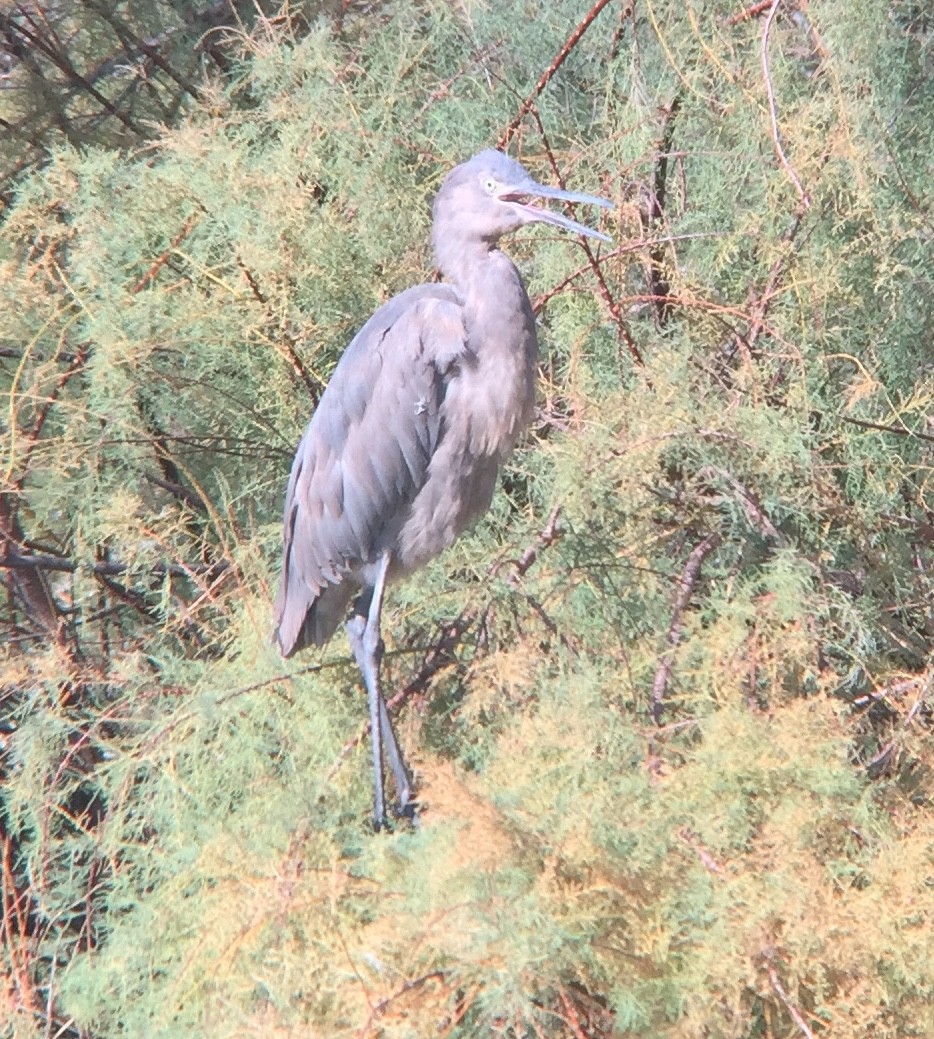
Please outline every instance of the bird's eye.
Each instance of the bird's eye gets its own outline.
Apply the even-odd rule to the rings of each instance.
[[[486,177],[483,182],[483,189],[490,195],[494,194],[497,188],[497,182],[491,177]]]

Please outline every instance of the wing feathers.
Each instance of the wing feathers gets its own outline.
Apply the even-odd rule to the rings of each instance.
[[[362,578],[359,571],[392,547],[413,500],[425,483],[431,460],[442,435],[441,409],[448,382],[467,346],[460,299],[450,286],[432,285],[409,290],[382,306],[357,335],[341,359],[298,448],[286,495],[283,569],[276,609],[278,642],[285,656],[310,643],[323,644],[333,633]]]

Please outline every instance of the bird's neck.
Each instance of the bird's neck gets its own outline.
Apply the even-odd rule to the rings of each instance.
[[[467,299],[488,289],[490,277],[502,277],[503,264],[512,269],[512,263],[500,252],[495,241],[436,236],[434,244],[437,263],[444,277],[455,285]],[[501,292],[506,285],[500,285]]]
[[[440,230],[436,226],[433,243],[436,261],[444,277],[457,284],[469,279],[471,271],[485,268],[491,251],[496,248],[495,243],[480,240],[464,239],[460,236],[436,233]]]

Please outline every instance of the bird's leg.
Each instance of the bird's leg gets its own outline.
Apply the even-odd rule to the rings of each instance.
[[[369,622],[376,599],[374,594],[370,599],[368,610],[365,603],[359,602],[356,611],[347,624],[347,631],[353,654],[363,676],[367,691],[370,717],[374,796],[374,827],[378,832],[386,823],[383,766],[381,712],[382,697],[379,676],[382,647],[378,634],[375,643],[368,638]]]
[[[388,551],[381,557],[374,587],[358,599],[354,614],[346,626],[353,653],[364,678],[367,689],[369,706],[374,776],[374,825],[377,830],[386,824],[382,750],[385,745],[394,776],[402,812],[405,812],[411,801],[411,784],[402,754],[393,730],[381,688],[380,673],[383,645],[380,635],[380,617],[389,559]]]
[[[380,710],[381,734],[393,774],[399,801],[399,814],[410,818],[414,816],[415,805],[412,784],[409,772],[393,729],[385,700],[381,694],[379,704]]]

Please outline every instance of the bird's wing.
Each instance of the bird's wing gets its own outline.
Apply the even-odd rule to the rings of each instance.
[[[324,644],[340,622],[353,589],[329,589],[390,547],[427,475],[428,467],[442,433],[441,408],[448,378],[467,348],[461,300],[451,286],[431,285],[408,290],[379,309],[360,331],[342,357],[298,447],[287,490],[284,520],[284,560],[277,607],[277,639],[285,656],[310,643]],[[315,605],[322,597],[326,615],[315,617]]]

